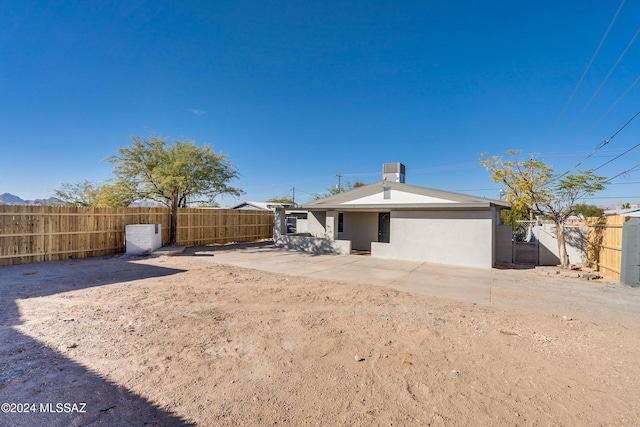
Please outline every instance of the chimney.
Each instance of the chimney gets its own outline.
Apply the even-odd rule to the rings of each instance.
[[[398,162],[394,163],[387,163],[383,164],[383,180],[393,182],[405,183],[405,165],[401,163]]]

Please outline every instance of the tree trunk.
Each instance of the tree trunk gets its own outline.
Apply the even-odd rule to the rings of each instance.
[[[171,200],[171,208],[170,231],[170,244],[172,245],[176,244],[177,225],[178,207],[178,199],[177,194],[174,194]]]
[[[566,246],[565,231],[565,225],[564,221],[560,222],[556,222],[556,229],[557,235],[558,247],[560,262],[561,267],[565,269],[569,269],[569,258],[567,252]]]

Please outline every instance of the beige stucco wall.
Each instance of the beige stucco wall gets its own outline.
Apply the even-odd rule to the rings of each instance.
[[[491,268],[494,262],[493,251],[494,214],[493,210],[479,210],[477,211],[392,211],[391,215],[389,251],[390,258],[483,268]]]
[[[308,216],[307,224],[308,230],[307,230],[312,236],[321,237],[325,237],[326,212],[322,211],[309,211]]]
[[[344,240],[350,240],[352,243],[352,249],[357,250],[362,250],[371,251],[371,242],[377,242],[378,238],[378,213],[374,212],[343,212],[343,219],[344,223],[343,232],[338,232],[338,238]]]

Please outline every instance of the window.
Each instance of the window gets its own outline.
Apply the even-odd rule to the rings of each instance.
[[[389,187],[384,186],[383,189],[383,199],[387,200],[390,199],[391,199],[391,188]]]
[[[338,216],[338,232],[343,232],[344,226],[344,220],[343,213],[339,213]]]

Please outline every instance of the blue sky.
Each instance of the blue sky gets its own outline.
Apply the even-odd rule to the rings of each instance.
[[[563,172],[576,165],[640,111],[640,71],[639,0],[613,1],[540,1],[536,2],[334,1],[27,1],[0,0],[0,193],[8,192],[26,199],[49,197],[62,182],[101,181],[110,177],[112,165],[102,160],[128,144],[128,136],[155,133],[175,139],[190,139],[228,155],[243,176],[235,183],[247,193],[239,199],[221,198],[222,205],[286,195],[295,187],[297,203],[336,184],[338,172],[348,181],[380,181],[382,162],[403,162],[407,168],[407,183],[496,198],[499,190],[477,160],[479,151],[497,155],[508,149],[521,149],[526,157],[531,153]],[[640,143],[640,120],[636,119],[580,167],[596,168]],[[587,202],[640,201],[640,172],[639,168],[616,178],[606,191]],[[640,147],[603,166],[598,173],[612,178],[640,163]],[[584,73],[618,10],[617,16],[588,70]]]

